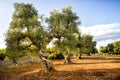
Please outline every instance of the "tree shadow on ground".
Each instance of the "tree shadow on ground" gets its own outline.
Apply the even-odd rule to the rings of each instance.
[[[56,71],[48,73],[41,74],[41,72],[37,72],[29,74],[26,74],[22,76],[19,76],[19,75],[13,78],[13,77],[6,76],[4,75],[0,75],[0,80],[119,80],[120,78],[120,68],[115,68],[117,69],[100,69],[90,70],[86,70],[70,71]],[[10,75],[13,76],[15,75]]]
[[[80,59],[91,59],[100,60],[98,59],[103,60],[120,60],[120,56],[111,56],[113,57],[109,56],[108,57],[102,56],[84,56]]]
[[[120,69],[106,69],[102,70],[86,70],[72,71],[57,71],[49,73],[42,74],[38,73],[28,74],[23,76],[18,79],[21,80],[119,80],[120,78]]]
[[[60,63],[55,65],[69,65],[73,64],[76,65],[89,64],[113,64],[120,63],[120,60],[116,60],[104,61],[100,61],[99,60],[103,60],[101,59],[87,59],[82,59],[81,61],[76,63],[74,60],[71,64],[64,64]],[[82,62],[82,60],[88,60],[90,60],[88,61],[90,62],[84,62],[86,61]],[[91,60],[92,61],[92,60],[96,60],[95,62],[91,62],[90,61]],[[97,62],[97,60],[98,60],[99,61]]]
[[[28,71],[32,71],[36,69],[39,69],[40,67],[40,63],[35,64],[21,69],[16,69],[12,71],[8,72],[4,72],[0,71],[0,80],[119,80],[120,78],[120,68],[110,69],[105,69],[101,67],[103,69],[89,69],[91,68],[86,69],[82,69],[77,66],[78,65],[79,65],[83,67],[88,65],[86,64],[93,64],[94,67],[94,64],[100,64],[104,63],[102,64],[108,63],[106,64],[113,63],[110,65],[114,65],[114,63],[120,63],[120,60],[109,60],[103,61],[105,60],[100,61],[100,62],[95,59],[95,63],[93,58],[93,61],[92,59],[88,60],[90,59],[80,59],[82,60],[78,60],[77,59],[78,63],[74,63],[72,64],[76,66],[72,66],[72,68],[79,68],[74,70],[76,71],[72,71],[71,66],[71,63],[70,66],[65,66],[65,64],[61,64],[62,60],[58,61],[57,65],[56,63],[55,66],[55,67],[60,65],[61,66],[57,67],[57,71],[56,71],[49,73],[41,74],[41,72],[37,72],[39,71],[33,73],[23,74],[24,73]],[[73,59],[73,62],[77,61]],[[65,69],[61,69],[63,68],[65,67]],[[67,71],[67,67],[69,68]],[[85,66],[82,66],[83,64]],[[62,68],[59,68],[61,67],[62,66]],[[69,70],[70,68],[71,70]],[[89,62],[86,62],[87,61]],[[62,70],[59,70],[60,69]]]

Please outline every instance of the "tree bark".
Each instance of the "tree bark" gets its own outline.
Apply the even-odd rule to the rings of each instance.
[[[64,64],[71,64],[72,62],[70,58],[70,57],[69,53],[68,55],[65,55],[64,59],[65,57]]]
[[[41,60],[42,66],[41,67],[41,71],[45,73],[48,72],[55,71],[53,63],[49,60],[47,60],[47,58],[48,54],[47,54],[46,50],[42,49],[44,50],[40,50],[38,53],[38,55]]]
[[[53,71],[55,71],[53,63],[49,60],[46,59],[42,61],[41,71],[45,73]]]

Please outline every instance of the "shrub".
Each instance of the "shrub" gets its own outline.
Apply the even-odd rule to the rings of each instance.
[[[55,53],[51,53],[50,55],[49,53],[48,59],[54,60],[57,59],[63,59],[64,57],[62,53],[57,54]]]
[[[6,49],[0,49],[0,60],[4,60],[6,56]]]
[[[2,53],[0,53],[0,60],[4,60],[6,56],[6,54]]]
[[[64,57],[62,53],[58,53],[60,54],[56,54],[56,59],[63,59]]]
[[[48,59],[55,60],[56,56],[55,53],[51,53],[50,55],[49,53]]]

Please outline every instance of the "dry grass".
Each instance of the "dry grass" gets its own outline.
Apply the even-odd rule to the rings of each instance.
[[[106,59],[91,59],[93,58],[87,59],[85,58],[80,60],[78,59],[72,59],[73,63],[73,64],[68,65],[62,64],[63,60],[54,60],[53,62],[55,66],[56,71],[49,73],[42,74],[39,72],[41,64],[40,63],[36,63],[26,67],[21,68],[23,69],[18,69],[10,71],[5,72],[1,71],[0,74],[0,80],[119,80],[120,78],[120,60]]]

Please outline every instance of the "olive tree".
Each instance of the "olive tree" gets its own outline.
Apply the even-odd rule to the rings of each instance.
[[[88,34],[82,34],[84,35],[79,35],[78,39],[77,37],[78,42],[76,47],[78,48],[78,54],[80,60],[82,54],[86,54],[90,55],[90,53],[92,53],[96,46],[96,41],[93,41],[93,36]]]
[[[53,10],[50,14],[50,16],[47,20],[49,31],[49,32],[53,37],[58,39],[56,43],[56,47],[60,48],[58,49],[63,49],[62,52],[65,56],[65,61],[63,62],[67,62],[70,63],[69,60],[70,62],[70,58],[69,56],[70,50],[72,50],[71,46],[72,47],[75,45],[71,43],[74,43],[71,41],[75,39],[72,38],[74,38],[73,34],[78,33],[79,33],[78,27],[77,27],[80,23],[79,18],[76,14],[76,13],[73,12],[71,7],[65,7],[67,8],[63,8],[61,12],[57,11],[58,10]]]
[[[6,50],[10,58],[13,59],[14,62],[16,62],[18,58],[21,58],[19,57],[24,56],[28,54],[26,52],[30,49],[34,47],[34,49],[36,52],[36,54],[39,50],[43,49],[42,50],[44,49],[45,51],[46,46],[50,41],[49,35],[48,32],[46,32],[41,24],[43,22],[39,21],[39,17],[38,12],[32,5],[32,4],[16,3],[14,5],[15,10],[13,14],[11,23],[6,35],[6,42],[7,48]],[[44,64],[46,67],[46,65],[49,66],[48,64]],[[46,60],[45,59],[43,63],[45,63]],[[39,56],[41,57],[40,54]],[[47,67],[46,68],[47,70]]]
[[[120,54],[120,40],[116,41],[113,42],[114,50],[115,55],[116,54]]]

